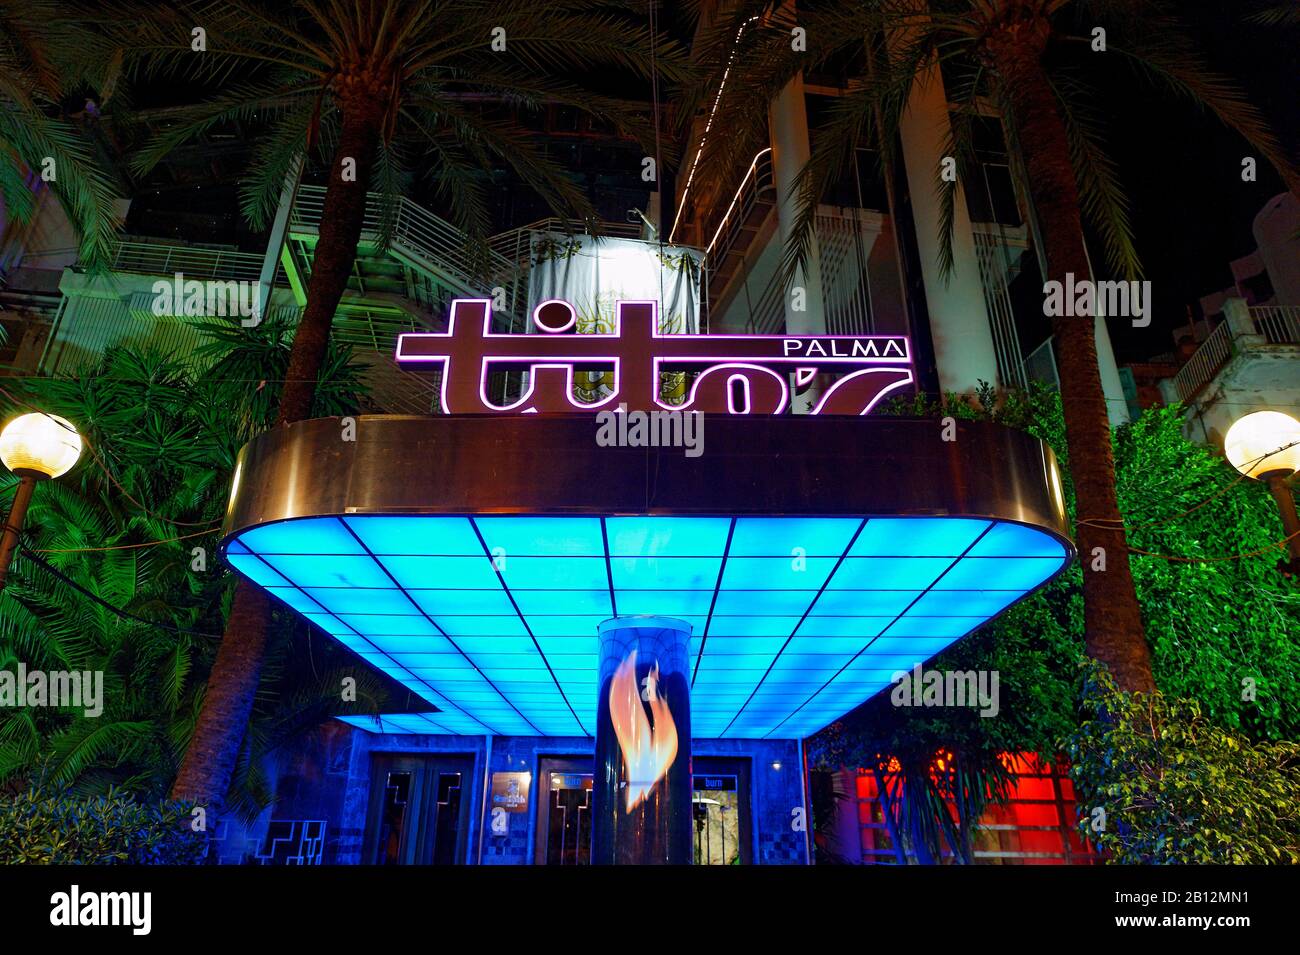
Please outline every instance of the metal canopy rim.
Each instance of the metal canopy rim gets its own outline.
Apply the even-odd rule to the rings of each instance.
[[[269,433],[240,452],[222,549],[230,565],[436,709],[408,720],[405,731],[542,736],[590,735],[597,706],[597,629],[610,618],[644,613],[689,623],[692,734],[700,738],[798,738],[807,736],[885,688],[892,676],[930,658],[1059,573],[1070,561],[1059,473],[1049,450],[1034,438],[987,423],[965,422],[948,442],[937,420],[709,416],[704,455],[689,458],[680,447],[617,448],[598,445],[592,415],[514,417],[370,417],[306,421]]]
[[[600,447],[594,414],[506,416],[356,416],[354,440],[346,440],[343,418],[312,419],[274,429],[246,445],[238,455],[231,498],[223,526],[223,548],[232,536],[250,527],[302,517],[357,514],[493,515],[499,514],[890,517],[931,516],[982,518],[1024,524],[1054,536],[1073,557],[1058,467],[1050,447],[1030,435],[988,422],[957,421],[955,440],[945,441],[938,420],[914,418],[705,415],[699,426],[704,453],[689,458],[681,447]]]

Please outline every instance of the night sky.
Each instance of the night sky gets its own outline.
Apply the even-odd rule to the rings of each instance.
[[[1186,307],[1202,296],[1233,284],[1228,262],[1255,250],[1251,222],[1267,201],[1285,189],[1277,175],[1261,160],[1255,184],[1241,181],[1241,159],[1250,153],[1243,140],[1207,114],[1162,92],[1129,85],[1127,71],[1117,71],[1112,131],[1107,142],[1132,205],[1131,213],[1146,277],[1152,281],[1155,318],[1149,329],[1134,329],[1118,322],[1111,327],[1118,360],[1137,360],[1172,349],[1171,329],[1186,322]],[[1300,32],[1240,23],[1247,5],[1236,0],[1180,0],[1178,11],[1193,32],[1207,60],[1218,71],[1236,78],[1294,157],[1300,144],[1300,110],[1297,106],[1296,69]]]

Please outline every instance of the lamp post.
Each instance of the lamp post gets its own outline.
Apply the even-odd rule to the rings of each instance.
[[[81,438],[71,423],[60,417],[43,413],[28,413],[12,419],[0,431],[0,461],[20,479],[0,540],[0,591],[4,588],[13,555],[18,546],[21,529],[37,482],[61,476],[73,467],[79,458],[82,447]]]
[[[1279,507],[1285,535],[1288,539],[1290,560],[1281,562],[1284,573],[1292,575],[1300,574],[1300,523],[1293,495],[1287,484],[1288,478],[1300,469],[1300,421],[1284,413],[1273,411],[1261,411],[1246,415],[1232,425],[1225,438],[1225,455],[1235,468],[1244,475],[1265,482],[1268,486]]]

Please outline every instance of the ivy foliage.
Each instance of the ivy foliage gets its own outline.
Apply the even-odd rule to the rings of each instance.
[[[1119,691],[1107,671],[1093,662],[1085,666],[1081,723],[1065,743],[1079,804],[1090,808],[1081,814],[1078,829],[1116,863],[1145,864],[1187,863],[1242,864],[1300,863],[1300,743],[1285,741],[1253,741],[1208,719],[1199,701],[1177,699],[1162,693],[1142,694]]]
[[[1131,425],[1118,429],[1115,439],[1120,506],[1130,530],[1130,547],[1170,557],[1203,559],[1189,562],[1135,554],[1132,564],[1158,688],[1169,696],[1195,699],[1209,720],[1259,739],[1300,739],[1300,589],[1279,572],[1280,548],[1240,560],[1223,559],[1267,548],[1285,536],[1275,501],[1260,483],[1240,476],[1215,450],[1183,439],[1181,408],[1150,409]]]

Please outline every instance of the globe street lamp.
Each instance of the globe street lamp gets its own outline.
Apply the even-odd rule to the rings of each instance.
[[[1261,411],[1246,415],[1232,425],[1225,438],[1225,455],[1235,468],[1244,475],[1266,482],[1278,505],[1282,519],[1284,535],[1288,538],[1290,561],[1282,561],[1284,573],[1300,574],[1300,521],[1293,496],[1286,480],[1300,468],[1300,421],[1284,413],[1273,411]]]
[[[58,477],[70,470],[78,460],[82,447],[81,438],[71,423],[58,416],[42,413],[28,413],[12,419],[0,431],[0,461],[21,479],[0,538],[0,590],[5,586],[12,557],[19,543],[19,536],[37,481]]]

